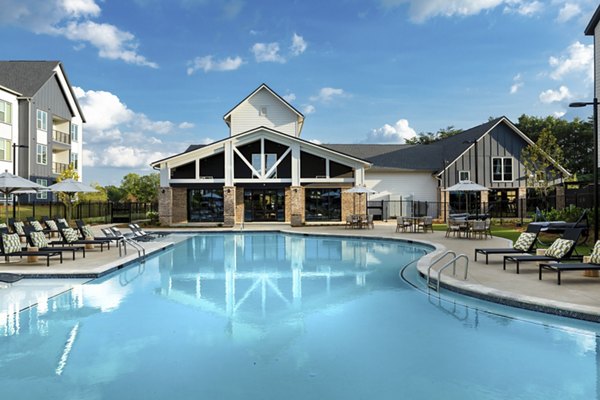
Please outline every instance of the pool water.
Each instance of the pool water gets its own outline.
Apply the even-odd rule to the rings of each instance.
[[[596,324],[521,312],[460,297],[433,298],[417,288],[422,284],[411,265],[432,248],[422,245],[396,241],[267,233],[197,235],[152,258],[104,278],[81,284],[59,296],[39,299],[38,304],[0,321],[0,392],[3,399],[515,399],[600,399],[600,348]]]

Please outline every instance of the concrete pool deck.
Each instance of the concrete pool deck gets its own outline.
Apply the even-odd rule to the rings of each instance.
[[[244,231],[275,230],[299,233],[309,233],[402,239],[429,243],[436,247],[435,251],[422,258],[418,264],[419,271],[425,274],[432,259],[448,250],[467,255],[469,262],[469,273],[466,281],[462,280],[463,264],[457,264],[457,276],[453,277],[449,269],[441,276],[442,291],[450,289],[457,292],[500,303],[559,315],[600,322],[600,278],[585,277],[581,271],[566,273],[562,275],[562,285],[557,285],[556,273],[545,272],[542,280],[538,280],[538,269],[535,263],[522,264],[521,273],[516,275],[514,265],[508,265],[506,272],[502,268],[502,255],[491,255],[489,265],[485,265],[485,257],[476,262],[474,260],[474,249],[480,247],[510,247],[511,243],[504,238],[470,239],[445,237],[445,232],[421,233],[395,233],[395,222],[377,222],[373,229],[347,229],[343,226],[335,225],[307,226],[293,229],[288,224],[246,224]],[[34,265],[17,262],[6,264],[0,264],[0,273],[8,272],[22,274],[29,278],[55,278],[61,291],[68,285],[68,278],[72,278],[72,284],[79,284],[82,278],[91,278],[112,272],[136,260],[137,252],[130,248],[127,256],[119,257],[117,248],[112,246],[110,251],[90,251],[84,260],[79,254],[74,262],[66,252],[63,265],[55,261],[47,268],[44,261]],[[142,242],[148,254],[162,250],[173,245],[175,241],[184,240],[185,236],[178,235],[153,242]],[[27,280],[33,283],[33,279],[24,279],[0,291],[0,311],[2,307],[2,293],[28,286]],[[199,226],[191,229],[172,229],[173,232],[190,232],[206,230]],[[208,231],[231,231],[231,229],[219,229],[213,228]],[[238,226],[234,231],[240,231]],[[4,288],[0,282],[0,289]]]

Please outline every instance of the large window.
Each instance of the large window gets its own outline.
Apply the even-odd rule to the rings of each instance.
[[[47,112],[41,110],[37,110],[37,129],[40,130],[47,131],[47,116],[48,118]]]
[[[79,129],[78,125],[74,124],[71,124],[71,141],[76,142],[79,140]]]
[[[508,182],[513,181],[513,157],[496,157],[492,159],[492,180],[498,182]]]
[[[328,188],[326,189],[305,189],[305,221],[341,221],[341,189],[334,189]]]
[[[42,144],[37,144],[36,149],[36,160],[37,164],[46,165],[47,165],[47,146]]]
[[[223,189],[188,189],[188,222],[223,222],[224,218],[223,199]]]
[[[71,153],[71,164],[72,164],[74,169],[77,170],[78,168],[78,153]]]
[[[264,165],[265,165],[265,169],[264,173],[268,172],[271,167],[277,162],[277,154],[266,153],[268,154],[264,154],[265,158]],[[252,154],[252,165],[255,170],[261,173],[261,154]],[[266,178],[277,178],[277,169],[275,169],[273,173]]]
[[[4,101],[0,100],[0,122],[3,123],[7,124],[11,124],[12,120],[12,107],[11,103]]]
[[[11,161],[11,153],[12,141],[5,139],[0,139],[0,161]]]
[[[41,191],[36,193],[36,198],[39,199],[44,199],[44,200],[48,198],[47,191]],[[43,186],[48,186],[48,182],[47,179],[36,179],[36,183]]]

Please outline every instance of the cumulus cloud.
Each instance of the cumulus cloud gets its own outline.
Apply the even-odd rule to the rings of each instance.
[[[524,84],[522,81],[522,79],[521,74],[517,74],[513,79],[513,85],[511,85],[510,92],[510,94],[516,94]]]
[[[260,63],[263,62],[272,62],[285,63],[286,61],[284,57],[279,54],[280,48],[277,42],[271,43],[256,43],[252,46],[251,50],[254,55],[256,62]]]
[[[491,10],[499,6],[504,5],[504,12],[516,13],[526,16],[530,16],[539,12],[543,9],[543,5],[540,1],[518,0],[380,0],[381,4],[384,8],[394,8],[408,3],[410,17],[412,21],[419,23],[423,22],[428,19],[439,16],[449,17],[456,16],[469,16],[478,14],[484,11]]]
[[[214,60],[212,55],[202,57],[197,57],[193,60],[188,62],[187,74],[190,75],[194,74],[197,70],[202,70],[206,73],[212,71],[231,71],[236,70],[241,67],[245,63],[241,57],[237,56],[233,58],[229,57],[221,60]]]
[[[131,64],[157,68],[157,64],[138,53],[139,44],[133,34],[108,23],[98,23],[90,19],[100,17],[101,9],[95,0],[51,0],[42,2],[35,0],[4,0],[2,6],[3,11],[0,15],[0,23],[8,24],[40,34],[60,36],[77,43],[75,47],[80,49],[88,44],[96,48],[100,57],[115,60],[120,60]]]
[[[325,87],[320,89],[318,94],[309,98],[310,101],[317,102],[328,103],[332,101],[337,98],[346,97],[347,95],[343,89],[329,87]]]
[[[404,119],[399,119],[394,125],[386,124],[379,128],[374,129],[369,132],[365,141],[367,143],[405,143],[406,139],[417,136],[415,130],[409,126],[408,120]]]
[[[568,47],[565,53],[558,57],[550,56],[549,63],[553,70],[550,74],[551,79],[559,80],[562,79],[565,75],[576,72],[583,72],[587,80],[593,81],[593,54],[594,56],[593,44],[585,45],[577,41]]]
[[[302,108],[302,112],[305,116],[306,115],[312,114],[316,112],[316,108],[312,105],[308,104],[309,105],[304,105]]]
[[[84,127],[83,135],[85,142],[82,158],[84,167],[97,166],[121,168],[147,168],[150,162],[166,157],[174,152],[170,147],[166,153],[164,140],[155,135],[167,135],[175,133],[180,130],[193,128],[193,124],[189,122],[175,123],[171,121],[157,120],[152,119],[143,113],[136,112],[128,108],[115,94],[105,91],[84,90],[76,86],[74,90],[87,121]]]
[[[556,111],[552,114],[557,118],[561,118],[567,113],[564,111]]]
[[[560,10],[557,19],[557,21],[564,23],[581,14],[581,9],[579,5],[575,3],[566,2]]]
[[[572,97],[569,89],[565,86],[560,86],[558,91],[550,89],[543,92],[538,96],[541,102],[546,104],[563,101]]]
[[[292,44],[290,48],[292,55],[297,56],[301,54],[306,50],[307,46],[307,44],[303,37],[298,35],[294,32],[292,39]]]

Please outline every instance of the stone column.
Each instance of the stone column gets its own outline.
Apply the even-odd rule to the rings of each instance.
[[[244,223],[245,208],[244,199],[244,188],[240,187],[236,187],[235,198],[236,205],[235,212],[235,219],[236,223],[240,223],[240,224]]]
[[[483,204],[487,207],[482,210],[484,212],[488,210],[489,208],[489,191],[482,191],[481,193],[480,191],[481,204]],[[481,206],[480,207],[481,209]]]
[[[527,216],[527,211],[526,207],[527,199],[527,188],[525,187],[519,187],[518,192],[518,216],[519,218],[523,218]]]
[[[566,190],[564,185],[562,186],[556,186],[556,209],[559,210],[563,210],[566,206]]]
[[[305,216],[304,210],[305,198],[305,194],[303,186],[291,186],[289,189],[290,208],[289,206],[290,214],[290,221],[291,226],[301,226],[304,224]]]
[[[236,220],[236,186],[223,186],[224,208],[224,227],[234,227]]]
[[[170,226],[172,222],[172,188],[168,187],[161,187],[159,190],[158,200],[159,216],[159,221],[161,225],[166,226]]]

